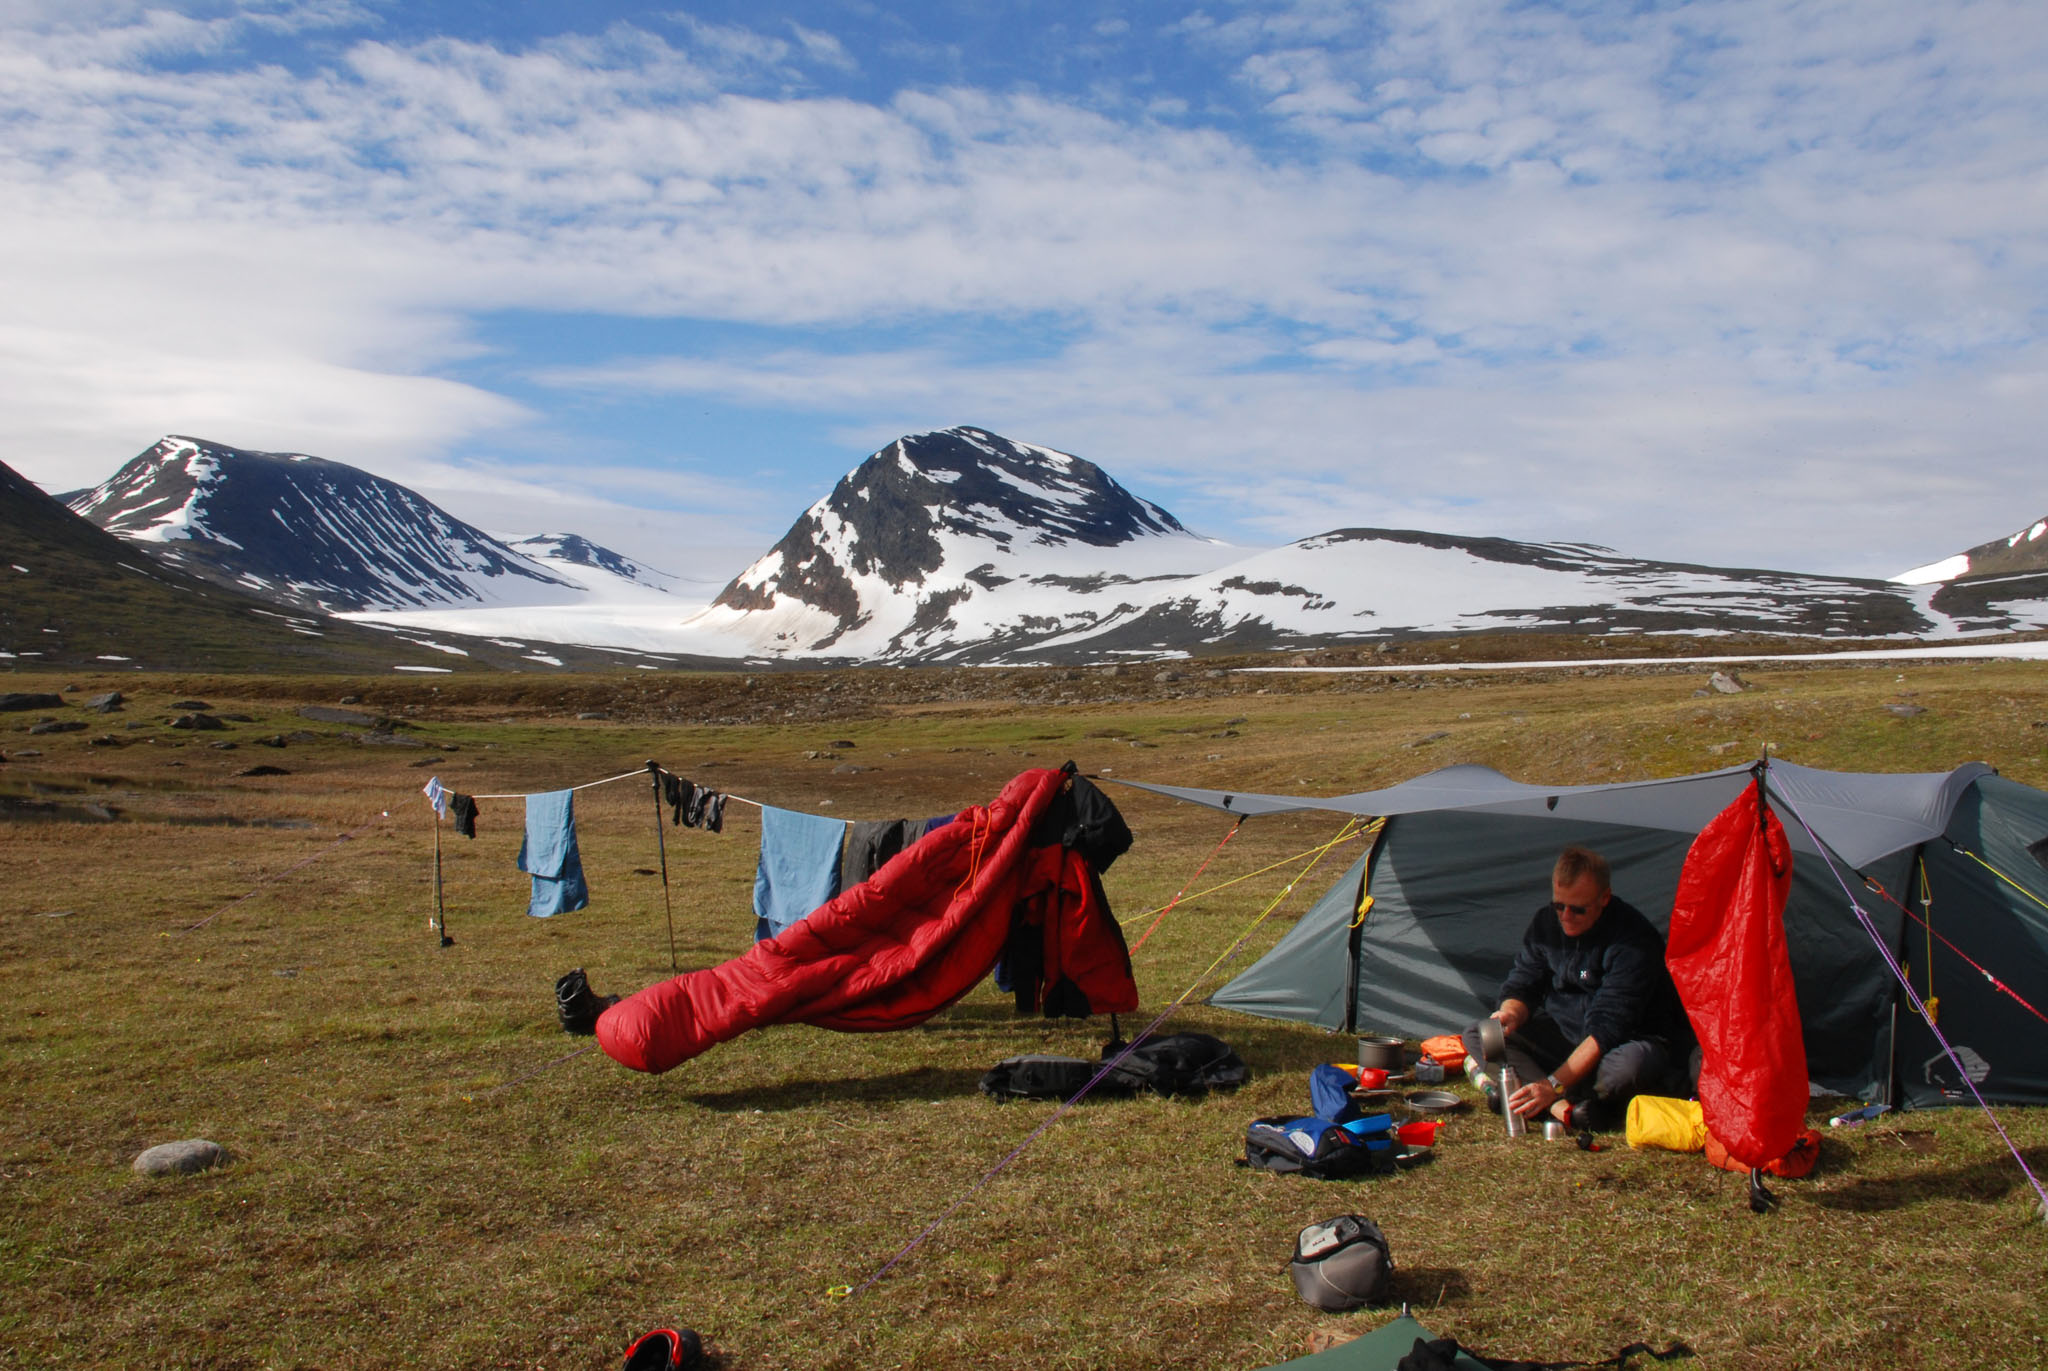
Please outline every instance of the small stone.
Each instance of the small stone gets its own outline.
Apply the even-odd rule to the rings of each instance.
[[[235,750],[239,745],[233,741],[219,741],[209,744],[209,747],[214,750]]]
[[[347,695],[340,698],[339,703],[343,705],[353,705],[361,703],[360,697],[355,695]]]
[[[577,721],[601,721],[608,720],[610,716],[605,710],[579,712],[576,716]]]
[[[91,697],[84,702],[85,707],[100,713],[109,713],[121,708],[124,702],[124,695],[119,691],[113,691]]]
[[[287,746],[287,739],[282,735],[273,735],[267,738],[255,740],[258,745],[274,748],[281,749]]]
[[[849,749],[853,748],[857,745],[851,740],[840,739],[831,741],[828,746],[834,749]]]
[[[222,713],[216,716],[226,722],[241,723],[246,724],[255,722],[253,717],[245,714],[237,713]]]
[[[1182,680],[1182,674],[1176,670],[1168,669],[1157,672],[1154,677],[1155,682],[1165,683],[1176,682]]]
[[[268,764],[261,764],[236,773],[238,777],[284,776],[292,774],[289,770]]]
[[[1927,712],[1924,707],[1911,704],[1890,704],[1885,706],[1887,711],[1897,717],[1904,718],[1912,718]],[[38,729],[30,729],[33,734]]]
[[[1421,737],[1408,744],[1409,747],[1419,747],[1428,745],[1451,736],[1448,731],[1435,731]]]
[[[43,735],[83,731],[89,726],[82,721],[69,721],[49,720],[34,724],[27,730],[30,735]]]
[[[125,741],[117,738],[109,733],[95,737],[88,740],[88,746],[99,747],[121,747],[126,745]]]
[[[1730,694],[1742,693],[1748,687],[1739,677],[1731,673],[1716,671],[1710,676],[1709,687],[1717,693]]]
[[[849,763],[840,763],[833,768],[833,774],[858,774],[870,769],[861,765]]]
[[[214,1168],[229,1160],[226,1150],[216,1143],[202,1139],[189,1139],[153,1146],[134,1158],[132,1169],[137,1175],[158,1176],[178,1174],[194,1174]]]
[[[174,729],[204,731],[216,731],[225,730],[227,725],[215,716],[205,713],[192,713],[179,716],[171,721],[169,726]]]
[[[175,710],[198,711],[209,711],[213,708],[209,703],[197,700],[172,701],[168,707]]]
[[[17,750],[12,754],[15,759],[38,758],[43,755],[39,749],[22,748]]]

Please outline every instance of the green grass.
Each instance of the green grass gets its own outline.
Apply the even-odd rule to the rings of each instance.
[[[739,794],[856,818],[932,813],[985,799],[1018,768],[1074,759],[1117,775],[1251,788],[1359,789],[1460,760],[1557,782],[1672,773],[1746,760],[1767,744],[1803,764],[1931,770],[1982,757],[2019,781],[2048,784],[2048,687],[2037,667],[1951,666],[1754,671],[1748,695],[1696,697],[1702,672],[1441,681],[1239,677],[1167,684],[1087,673],[837,673],[798,677],[590,677],[414,682],[122,676],[135,701],[114,721],[157,721],[187,695],[257,721],[190,739],[153,726],[96,749],[80,733],[27,739],[0,715],[3,766],[0,793],[114,803],[123,823],[0,823],[0,946],[12,992],[0,1028],[0,1365],[603,1367],[646,1328],[674,1320],[702,1329],[729,1367],[1257,1367],[1301,1353],[1311,1335],[1376,1327],[1386,1314],[1321,1315],[1296,1300],[1283,1266],[1297,1228],[1339,1211],[1371,1214],[1393,1241],[1400,1294],[1430,1327],[1496,1355],[1598,1358],[1635,1339],[1687,1341],[1708,1367],[2041,1365],[2039,1294],[2048,1237],[2023,1178],[1979,1114],[1948,1110],[1828,1134],[1816,1176],[1779,1184],[1780,1213],[1749,1215],[1740,1178],[1683,1156],[1505,1141],[1490,1117],[1459,1115],[1430,1163],[1394,1178],[1337,1186],[1234,1167],[1246,1120],[1305,1107],[1307,1068],[1348,1054],[1345,1039],[1191,1006],[1169,1022],[1228,1039],[1256,1071],[1235,1097],[1086,1104],[1067,1116],[882,1280],[850,1301],[826,1291],[865,1280],[1045,1118],[1050,1106],[989,1103],[973,1084],[999,1058],[1028,1050],[1094,1055],[1104,1027],[1021,1018],[989,987],[915,1031],[866,1037],[784,1027],[748,1035],[658,1078],[626,1072],[557,1031],[549,983],[579,963],[602,990],[629,990],[670,974],[647,792],[631,781],[578,796],[592,908],[548,922],[525,919],[517,803],[486,802],[477,842],[445,836],[452,949],[432,943],[424,777],[482,793],[548,787],[630,769],[649,757]],[[704,966],[747,947],[755,821],[735,806],[725,835],[667,830],[679,959]],[[1137,961],[1146,1018],[1189,986],[1281,890],[1284,870],[1175,910]],[[1119,790],[1140,842],[1107,879],[1125,919],[1165,904],[1225,832],[1218,815]],[[1335,822],[1294,818],[1247,824],[1202,882],[1227,881],[1325,840]],[[424,749],[364,746],[293,711],[350,692],[411,724]],[[141,1181],[127,1167],[145,1145],[200,1135],[230,1148],[233,1165],[183,1181]],[[1338,870],[1334,853],[1231,964],[1257,956]],[[2048,1116],[2010,1109],[2002,1117],[2037,1169],[2048,1167]],[[228,909],[231,901],[366,823],[362,835]],[[90,678],[17,679],[16,689],[103,688]],[[252,740],[296,727],[318,739],[275,751]],[[235,778],[256,761],[289,767],[289,777]]]

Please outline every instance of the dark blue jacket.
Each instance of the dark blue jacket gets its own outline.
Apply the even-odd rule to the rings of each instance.
[[[1547,1013],[1571,1043],[1593,1036],[1603,1055],[1625,1041],[1658,1037],[1674,1047],[1691,1045],[1692,1033],[1664,960],[1665,940],[1638,910],[1617,897],[1611,899],[1597,922],[1583,937],[1567,937],[1550,905],[1543,906],[1533,919],[1499,998],[1520,1000],[1533,1010]]]

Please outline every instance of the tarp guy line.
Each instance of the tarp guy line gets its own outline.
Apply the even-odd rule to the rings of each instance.
[[[1178,903],[1187,890],[1203,873],[1242,826],[1244,819],[1240,816],[1189,879],[1158,912],[1157,916],[1129,952],[1134,957],[1168,914]]]
[[[1330,842],[1278,860],[1265,866],[1197,892],[1186,897],[1190,903],[1268,873],[1304,858],[1313,857],[1337,844],[1355,839],[1373,830],[1362,829],[1356,832],[1345,834]],[[1120,927],[1127,928],[1157,911],[1145,911],[1119,922]]]
[[[1934,1007],[1936,1000],[1932,993],[1932,965],[1931,940],[1938,940],[1961,960],[1978,972],[1991,985],[2008,996],[2043,1022],[2048,1024],[2048,1017],[2008,985],[1961,949],[1946,936],[1933,929],[1931,922],[1922,918],[1875,881],[1866,879],[1866,886],[1914,921],[1922,924],[1930,940],[1928,967],[1930,990],[1926,1005],[1930,1021],[1937,1017]],[[1974,858],[1975,854],[1952,844],[1957,851]],[[1995,875],[2000,875],[1980,858],[1975,858]],[[1920,875],[1924,886],[1926,878],[1923,863]]]
[[[2035,1176],[1947,1039],[1914,990],[1907,974],[1899,964],[1866,911],[1856,899],[1829,852],[1796,809],[1781,794],[1778,799],[1791,812],[1815,843],[1825,864],[1840,886],[1854,913],[1904,991],[1911,1006],[1926,1024],[1973,1095],[2040,1200],[2042,1220],[2048,1221],[2048,1191]]]
[[[1172,1014],[1186,1002],[1214,970],[1234,955],[1328,852],[1352,836],[1357,820],[1350,821],[1335,839],[1316,850],[1315,860],[1295,875],[1252,924],[1145,1027],[1114,1058],[1107,1060],[1097,1073],[999,1161],[989,1168],[973,1185],[858,1286],[834,1286],[827,1293],[834,1298],[846,1298],[866,1291],[929,1238],[948,1218],[988,1184],[1137,1049]]]

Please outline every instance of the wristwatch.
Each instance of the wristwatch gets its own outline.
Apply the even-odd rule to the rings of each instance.
[[[1546,1080],[1548,1084],[1557,1094],[1562,1095],[1565,1093],[1565,1088],[1559,1081],[1555,1074],[1551,1073],[1546,1076]]]

